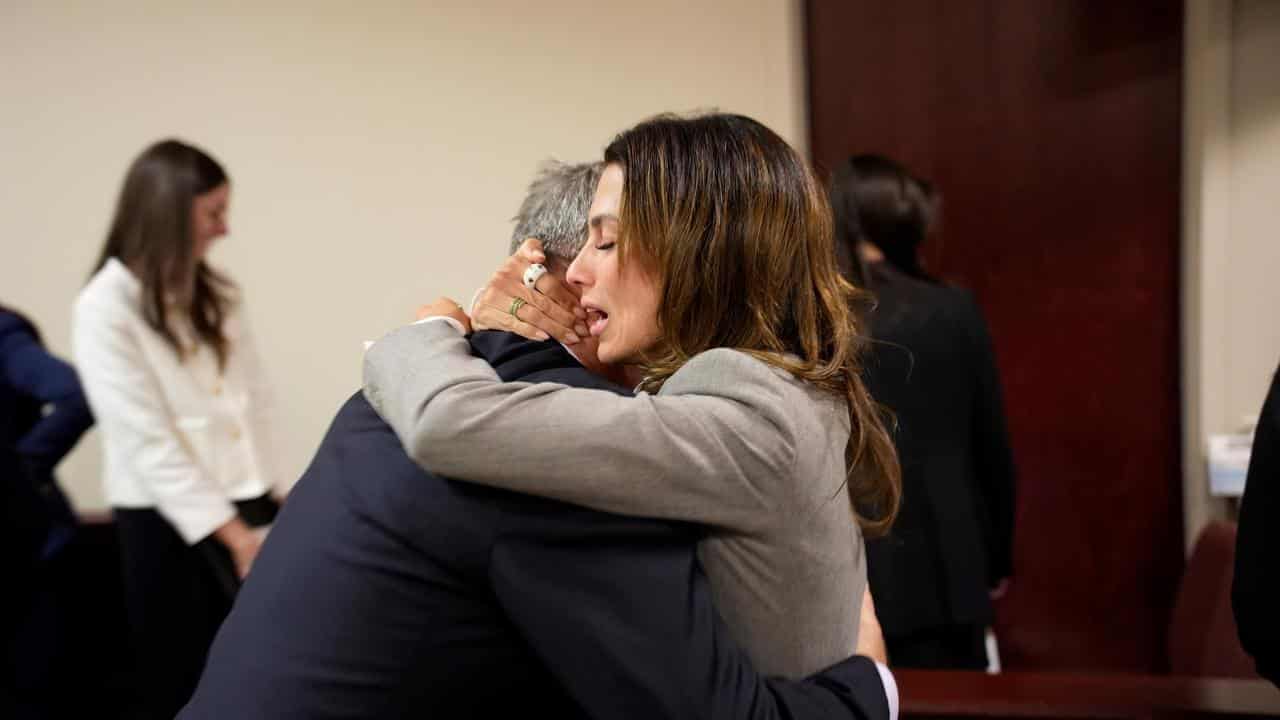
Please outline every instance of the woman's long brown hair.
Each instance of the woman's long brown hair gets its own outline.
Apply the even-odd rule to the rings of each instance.
[[[194,199],[230,181],[219,163],[199,149],[176,140],[165,140],[148,147],[132,164],[126,176],[107,238],[94,270],[95,274],[112,257],[139,273],[144,316],[149,326],[164,338],[180,357],[185,351],[169,316],[169,302],[176,301],[195,333],[197,341],[211,346],[216,355],[221,369],[225,367],[229,346],[222,327],[234,301],[235,286],[229,279],[195,257],[192,212]]]
[[[826,191],[805,162],[784,140],[755,120],[737,115],[715,114],[691,118],[660,115],[621,134],[605,149],[605,163],[621,165],[624,175],[620,221],[619,251],[623,262],[637,262],[660,283],[659,343],[645,360],[646,389],[655,390],[696,354],[719,346],[741,350],[847,400],[852,430],[846,454],[848,491],[855,516],[868,535],[882,534],[895,518],[901,495],[900,470],[894,445],[876,404],[862,383],[860,359],[866,342],[852,308],[865,299],[863,293],[841,277],[835,257],[832,214]]]

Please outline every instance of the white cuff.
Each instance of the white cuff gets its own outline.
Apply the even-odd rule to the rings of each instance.
[[[448,316],[433,316],[416,321],[414,325],[422,324],[437,321],[443,321],[447,323],[457,331],[461,335],[465,336],[466,332],[462,324],[455,318]]]
[[[887,699],[888,703],[890,720],[898,720],[900,703],[898,689],[893,675],[890,669],[885,665],[876,660],[875,665],[880,675]]]
[[[154,509],[173,526],[188,545],[194,545],[204,539],[213,535],[216,530],[237,516],[236,508],[230,500],[214,503],[212,507],[193,507],[169,501],[157,503]]]

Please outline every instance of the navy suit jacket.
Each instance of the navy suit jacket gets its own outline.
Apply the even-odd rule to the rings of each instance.
[[[618,516],[439,478],[423,471],[408,458],[394,433],[358,393],[341,409],[308,470],[294,488],[211,650],[204,676],[181,718],[494,717],[512,713],[601,718],[888,718],[886,694],[873,662],[857,656],[803,682],[758,677],[714,610],[707,582],[695,559],[696,528],[677,524]],[[490,361],[504,380],[550,381],[626,393],[587,372],[558,344],[528,342],[504,333],[478,333],[472,349]],[[566,458],[566,471],[590,472]]]
[[[3,500],[6,568],[26,564],[54,551],[68,540],[75,515],[53,479],[53,470],[94,422],[73,368],[44,349],[35,327],[20,315],[0,308],[0,484],[0,500]]]

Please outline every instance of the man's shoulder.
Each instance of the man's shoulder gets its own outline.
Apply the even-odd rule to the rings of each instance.
[[[34,333],[34,327],[26,318],[16,312],[0,309],[0,336],[13,332],[21,332]]]
[[[33,325],[23,317],[15,313],[0,310],[0,347],[7,352],[11,348],[16,348],[35,341],[38,336]]]
[[[576,359],[569,349],[554,341],[532,341],[509,332],[491,331],[480,331],[469,337],[473,353],[488,362],[504,381],[543,382],[553,382],[580,388],[605,390],[623,395],[632,395],[631,391],[589,371]]]
[[[365,396],[362,390],[357,390],[346,400],[335,415],[334,425],[354,426],[351,429],[373,429],[380,425],[388,431],[392,431],[390,427],[383,422]]]
[[[629,389],[621,386],[597,375],[581,366],[549,369],[528,374],[521,379],[522,382],[548,382],[566,385],[576,388],[602,390],[629,397],[635,394]]]

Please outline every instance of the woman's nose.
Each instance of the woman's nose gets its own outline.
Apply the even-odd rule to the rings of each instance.
[[[571,285],[580,286],[584,287],[590,285],[589,261],[585,258],[591,243],[587,243],[571,263],[566,273],[566,281]]]

